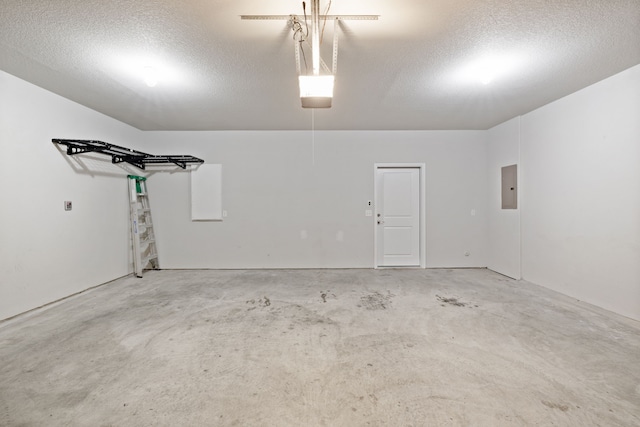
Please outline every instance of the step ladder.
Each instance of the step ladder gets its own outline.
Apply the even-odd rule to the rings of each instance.
[[[133,245],[134,273],[137,277],[142,277],[142,272],[150,266],[153,269],[159,269],[158,257],[148,197],[146,182],[146,178],[128,174],[131,229]]]

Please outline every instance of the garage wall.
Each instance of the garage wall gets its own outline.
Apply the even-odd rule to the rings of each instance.
[[[522,169],[520,163],[520,118],[518,117],[493,128],[487,132],[488,202],[488,228],[487,265],[490,269],[515,279],[521,279],[520,238],[520,225],[521,200],[519,200],[518,209],[501,209],[501,171],[503,167],[516,164],[520,173]],[[522,175],[518,179],[520,190],[522,187]],[[521,189],[518,193],[521,199],[522,193]]]
[[[521,124],[522,176],[522,273],[524,279],[636,319],[640,319],[640,65],[628,70],[523,116]]]
[[[127,274],[132,270],[130,264],[126,170],[113,165],[108,158],[100,159],[83,156],[82,160],[70,158],[56,145],[51,142],[51,138],[100,139],[122,145],[137,140],[141,132],[124,124],[0,71],[0,140],[2,147],[0,158],[0,190],[3,200],[0,204],[0,320],[9,317]],[[64,211],[64,201],[72,201],[73,210]]]
[[[485,131],[397,132],[328,132],[285,132],[145,132],[148,149],[163,154],[179,151],[203,158],[207,163],[222,164],[222,204],[228,215],[222,222],[194,222],[190,221],[189,174],[180,171],[170,174],[156,174],[150,177],[149,184],[162,266],[166,268],[257,268],[374,267],[374,218],[364,216],[368,200],[374,201],[374,164],[388,162],[426,163],[426,234],[428,267],[486,267],[486,192]]]
[[[99,139],[161,154],[192,154],[223,167],[223,209],[229,214],[220,222],[192,222],[190,212],[189,173],[177,168],[148,174],[162,266],[166,268],[256,268],[373,267],[373,218],[364,216],[368,200],[373,200],[373,164],[399,162],[426,163],[427,267],[489,267],[517,278],[519,257],[522,278],[640,320],[640,220],[640,65],[626,71],[488,131],[314,132],[142,132],[0,71],[0,137],[4,154],[0,158],[0,192],[5,200],[0,207],[0,320],[132,272],[125,175],[138,169],[112,165],[108,158],[97,156],[68,157],[50,138]],[[506,213],[497,210],[497,169],[520,160],[520,204],[518,212]],[[73,211],[64,212],[63,201],[73,201]]]

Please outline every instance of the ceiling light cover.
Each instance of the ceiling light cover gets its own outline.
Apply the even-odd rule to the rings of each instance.
[[[525,61],[522,54],[490,54],[470,62],[460,69],[457,76],[457,81],[466,82],[472,84],[480,83],[484,85],[488,85],[496,80],[505,78],[513,75],[516,71],[522,67]]]
[[[333,95],[334,79],[334,75],[300,75],[299,78],[300,96],[303,108],[330,108]]]
[[[154,67],[150,66],[146,66],[143,71],[143,79],[145,83],[148,87],[154,87],[157,85],[159,78],[157,70]]]

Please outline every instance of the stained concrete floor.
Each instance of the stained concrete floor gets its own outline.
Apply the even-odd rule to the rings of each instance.
[[[127,277],[49,307],[0,324],[0,426],[504,426],[640,426],[640,324],[531,284],[514,281],[486,270],[417,270],[147,271],[143,279]]]

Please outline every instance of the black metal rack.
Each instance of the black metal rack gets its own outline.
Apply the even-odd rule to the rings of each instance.
[[[147,164],[166,164],[171,163],[185,169],[187,164],[196,163],[204,163],[204,160],[198,158],[190,155],[154,155],[116,145],[94,140],[51,139],[53,143],[67,146],[67,155],[72,155],[93,152],[111,156],[113,164],[125,162],[144,170]]]

